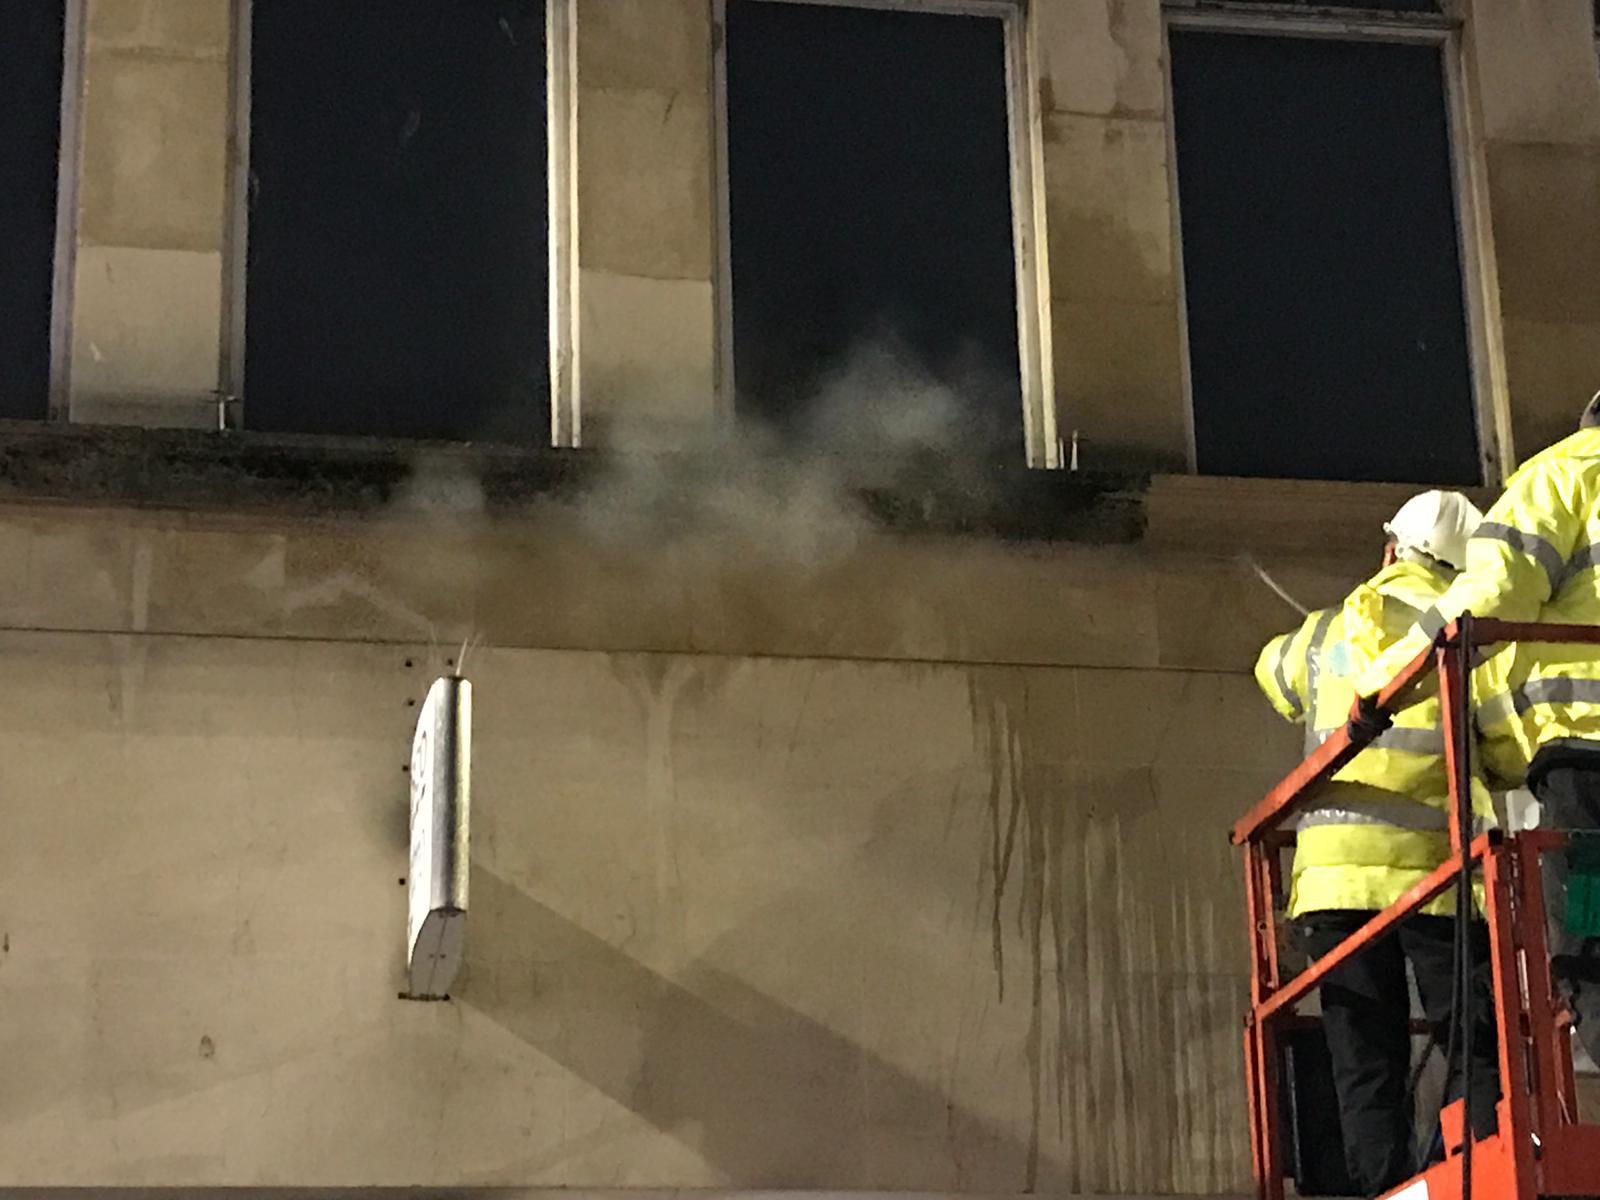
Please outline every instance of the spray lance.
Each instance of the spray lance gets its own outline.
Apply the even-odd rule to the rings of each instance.
[[[1311,610],[1297,600],[1273,578],[1254,556],[1247,552],[1242,552],[1239,557],[1241,562],[1251,570],[1261,582],[1302,617],[1308,616]]]

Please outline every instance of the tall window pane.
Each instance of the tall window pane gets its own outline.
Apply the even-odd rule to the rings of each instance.
[[[383,4],[329,3],[324,0],[255,0],[253,5],[250,212],[247,292],[245,418],[249,427],[282,431],[548,442],[547,199],[544,15],[542,0],[384,0]]]
[[[42,419],[47,415],[50,374],[50,330],[55,250],[64,38],[64,0],[28,0],[0,6],[0,419]]]
[[[1436,46],[1250,36],[1174,30],[1171,37],[1181,220],[1198,463],[1202,473],[1463,484],[1481,482],[1442,63]]]
[[[817,416],[814,399],[826,380],[864,350],[950,385],[959,399],[961,431],[974,447],[1022,455],[1023,434],[1003,23],[995,18],[741,0],[728,6],[727,47],[730,199],[734,343],[739,413],[799,433]]]

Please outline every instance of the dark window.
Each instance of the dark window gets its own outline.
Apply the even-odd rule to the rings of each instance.
[[[1260,37],[1174,30],[1171,37],[1179,189],[1198,465],[1202,473],[1463,484],[1481,481],[1440,50],[1433,46]]]
[[[997,18],[742,1],[728,6],[727,59],[734,346],[739,410],[792,435],[809,431],[817,389],[861,352],[954,386],[960,401],[958,418],[969,447],[1023,451],[1004,29]]]
[[[250,219],[247,287],[245,421],[252,428],[280,431],[548,442],[547,198],[544,18],[542,0],[386,0],[382,4],[292,0],[255,0],[253,6]]]
[[[47,415],[50,372],[50,334],[55,248],[64,37],[64,0],[30,0],[0,9],[0,419],[42,419]]]

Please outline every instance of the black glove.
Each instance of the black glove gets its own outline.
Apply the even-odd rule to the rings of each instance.
[[[1393,725],[1393,718],[1391,714],[1379,707],[1375,697],[1359,696],[1353,708],[1346,729],[1351,738],[1364,743],[1374,740]]]

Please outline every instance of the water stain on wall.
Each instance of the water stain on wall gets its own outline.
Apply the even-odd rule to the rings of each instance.
[[[1153,748],[1093,746],[1080,705],[1102,703],[1080,672],[980,668],[968,676],[975,745],[988,773],[986,834],[980,865],[997,992],[1002,1005],[1022,1001],[1029,1012],[1025,1050],[1029,1113],[1026,1184],[1076,1192],[1227,1191],[1246,1178],[1237,1025],[1240,984],[1229,934],[1238,923],[1222,880],[1231,866],[1223,837],[1199,804],[1161,805],[1163,773],[1154,760],[1166,738],[1151,738]],[[1151,707],[1173,705],[1169,718],[1192,702],[1180,684],[1166,700],[1152,681]],[[1145,761],[1106,761],[1119,752]]]
[[[992,957],[1001,1002],[1006,1001],[1007,894],[1014,884],[1016,895],[1010,917],[1029,952],[1025,978],[1031,1015],[1026,1048],[1032,1109],[1025,1186],[1031,1191],[1038,1183],[1041,1132],[1047,1088],[1053,1091],[1058,1124],[1057,1137],[1064,1136],[1067,1002],[1062,964],[1066,948],[1062,906],[1062,881],[1055,877],[1061,866],[1065,808],[1062,796],[1036,776],[1036,760],[1027,753],[1028,678],[1023,671],[978,669],[972,673],[969,687],[976,739],[989,769],[987,875],[992,891],[990,911]],[[1050,978],[1055,1017],[1053,1060],[1046,1081],[1046,973]],[[1047,961],[1057,968],[1047,972]]]
[[[626,686],[642,723],[644,775],[643,781],[648,843],[655,848],[655,902],[652,910],[660,916],[675,952],[683,953],[686,945],[684,928],[685,898],[677,823],[677,772],[674,754],[675,723],[681,706],[698,704],[719,687],[731,664],[726,660],[640,653],[610,655],[612,672]]]

